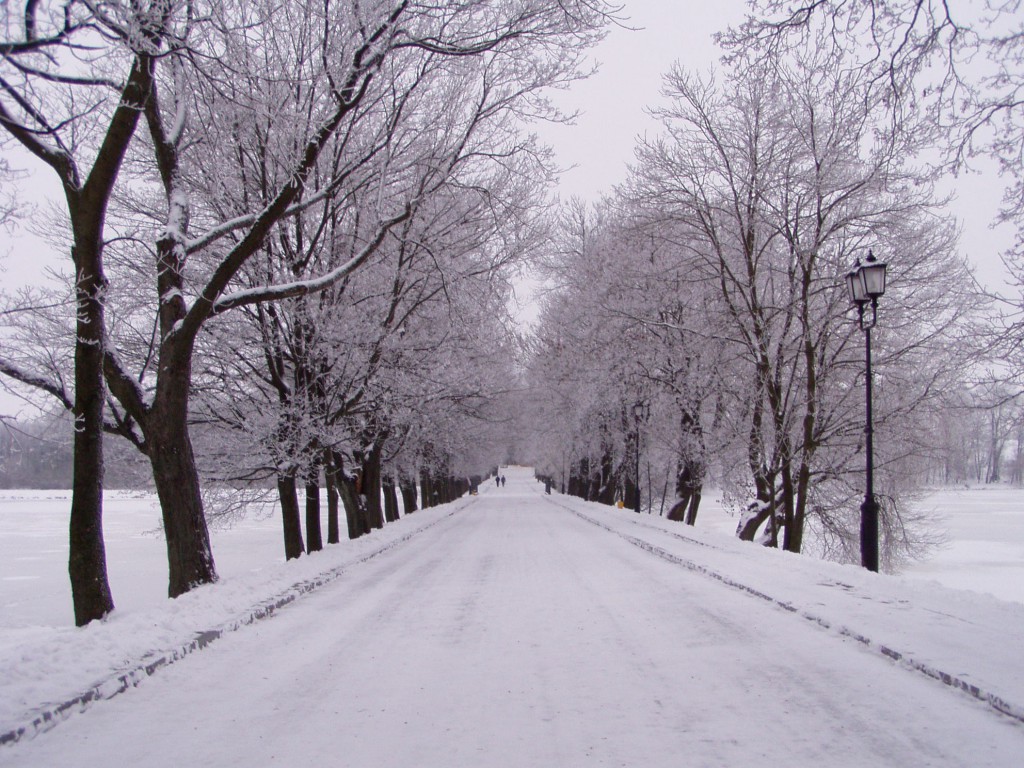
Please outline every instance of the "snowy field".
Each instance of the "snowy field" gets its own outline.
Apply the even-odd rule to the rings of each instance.
[[[1019,652],[1024,612],[1024,494],[1008,488],[945,492],[926,500],[948,531],[949,546],[900,578],[749,547],[729,536],[733,521],[711,502],[704,506],[696,532],[660,519],[543,494],[527,470],[508,469],[509,486],[411,516],[372,535],[284,564],[278,518],[251,519],[212,534],[221,582],[169,602],[158,511],[153,498],[111,493],[105,507],[111,586],[118,609],[107,621],[74,630],[66,574],[66,493],[6,491],[0,498],[0,736],[17,743],[0,746],[0,765],[86,765],[118,751],[130,732],[135,765],[255,765],[312,761],[328,743],[352,765],[677,765],[683,749],[696,765],[865,765],[1019,765],[1024,749],[1024,660]],[[305,734],[275,745],[277,761],[253,746],[261,724]],[[198,705],[169,724],[163,706],[185,707],[190,694]],[[264,670],[239,691],[229,687],[247,668]],[[185,729],[194,734],[185,753],[171,746]],[[303,708],[313,686],[319,699],[315,716]],[[89,710],[50,730],[50,723],[84,707]],[[143,684],[150,671],[187,655]],[[800,721],[798,737],[780,735]]]
[[[924,509],[933,511],[939,528],[946,531],[948,541],[929,561],[909,566],[903,575],[939,582],[945,586],[991,594],[1002,599],[1024,603],[1024,489],[982,486],[974,489],[944,490],[923,500]],[[70,491],[0,491],[0,630],[40,626],[61,627],[73,622],[70,588],[67,576],[67,519],[70,506]],[[160,531],[160,512],[155,496],[123,492],[108,492],[105,499],[105,528],[111,589],[119,612],[130,612],[166,604],[167,573],[165,548]],[[211,531],[218,573],[227,580],[277,567],[284,562],[280,519],[276,514],[263,512],[226,528]],[[731,537],[736,524],[713,492],[705,498],[696,528]]]
[[[926,562],[918,563],[906,569],[906,576],[934,580],[949,587],[991,594],[1002,599],[1024,603],[1024,490],[1002,486],[990,487],[981,486],[975,489],[952,490],[934,494],[923,501],[924,508],[934,514],[938,527],[946,532],[947,542]]]

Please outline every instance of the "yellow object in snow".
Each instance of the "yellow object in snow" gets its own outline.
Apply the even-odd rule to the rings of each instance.
[[[623,509],[624,507],[624,501],[620,500],[616,502],[616,504],[619,509]]]

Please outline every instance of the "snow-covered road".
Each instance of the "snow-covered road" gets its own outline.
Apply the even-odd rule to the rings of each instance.
[[[989,707],[778,606],[650,553],[546,498],[526,471],[509,470],[506,488],[490,488],[458,512],[289,606],[272,618],[227,635],[127,692],[33,738],[0,750],[0,765],[246,766],[288,765],[460,767],[521,766],[1018,766],[1024,753],[1024,726]]]

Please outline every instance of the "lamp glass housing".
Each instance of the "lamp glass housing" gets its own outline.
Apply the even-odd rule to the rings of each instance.
[[[861,268],[859,264],[846,274],[846,280],[850,295],[851,301],[855,304],[860,304],[868,300],[861,274]]]
[[[861,267],[860,272],[860,278],[863,285],[863,289],[866,296],[876,300],[884,294],[886,286],[886,277],[887,263],[877,261],[871,256]]]

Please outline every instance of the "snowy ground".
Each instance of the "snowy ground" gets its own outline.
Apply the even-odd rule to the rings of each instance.
[[[916,564],[906,570],[907,575],[936,581],[950,587],[991,594],[1003,599],[1024,603],[1024,490],[1002,486],[981,487],[975,489],[944,492],[932,495],[924,501],[925,508],[933,512],[940,528],[946,531],[948,540],[945,546],[926,562]]]
[[[947,516],[952,545],[911,577],[890,577],[750,547],[717,532],[731,523],[710,507],[697,531],[655,518],[545,495],[526,470],[508,469],[509,486],[414,515],[370,536],[288,564],[281,562],[279,521],[255,519],[213,536],[222,583],[168,602],[163,550],[152,500],[119,496],[107,501],[108,552],[117,611],[108,621],[79,630],[71,628],[63,539],[66,502],[50,493],[22,493],[0,499],[0,734],[18,742],[0,748],[0,765],[53,766],[104,763],[114,754],[126,765],[270,765],[338,758],[348,765],[416,766],[733,765],[1019,765],[1024,749],[1024,605],[943,588],[930,579],[981,589],[1017,581],[1003,596],[1019,599],[1024,538],[1012,491],[981,491],[935,497],[936,512]],[[67,701],[105,698],[125,689],[51,729],[46,718]]]

